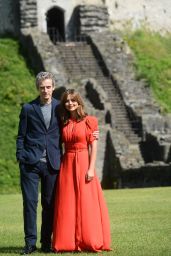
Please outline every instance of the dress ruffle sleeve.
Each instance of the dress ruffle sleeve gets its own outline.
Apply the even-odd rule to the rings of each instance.
[[[94,140],[95,140],[97,139],[93,136],[93,132],[98,130],[98,121],[96,117],[92,116],[87,116],[86,119],[87,135],[87,140],[90,145]]]

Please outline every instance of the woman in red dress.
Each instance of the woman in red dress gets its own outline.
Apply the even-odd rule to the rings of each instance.
[[[97,119],[93,116],[89,116],[85,113],[83,101],[78,93],[71,89],[64,92],[61,102],[62,138],[62,142],[64,143],[64,153],[61,164],[59,177],[56,196],[54,219],[52,249],[53,247],[54,252],[69,251],[89,251],[98,252],[104,250],[110,250],[110,231],[108,211],[104,199],[100,183],[95,172],[95,166],[97,147],[97,139],[93,136],[93,132],[98,130],[98,124]]]

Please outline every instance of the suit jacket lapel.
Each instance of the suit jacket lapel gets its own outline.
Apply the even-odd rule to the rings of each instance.
[[[33,108],[34,106],[35,111],[38,115],[44,126],[46,129],[45,121],[44,123],[44,118],[41,110],[40,105],[39,97],[37,98],[36,99],[33,103]]]

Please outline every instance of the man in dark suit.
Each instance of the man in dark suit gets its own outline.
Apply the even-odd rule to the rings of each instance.
[[[41,250],[44,252],[51,252],[51,239],[53,220],[53,209],[55,186],[59,170],[61,153],[60,140],[60,134],[56,108],[58,107],[59,102],[51,96],[55,87],[55,80],[52,74],[48,72],[40,72],[36,78],[36,85],[39,93],[39,97],[29,103],[23,105],[20,115],[18,134],[17,139],[17,150],[16,155],[19,162],[20,169],[21,187],[23,199],[23,212],[24,222],[25,246],[20,254],[30,254],[36,250],[37,230],[37,225],[36,221],[37,215],[38,191],[39,180],[41,180],[41,195],[42,213],[41,236]]]

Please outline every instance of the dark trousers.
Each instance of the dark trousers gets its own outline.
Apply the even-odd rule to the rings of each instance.
[[[37,209],[39,189],[39,180],[41,180],[41,195],[42,215],[41,234],[41,238],[40,242],[44,245],[51,246],[51,239],[53,223],[54,199],[56,188],[57,171],[54,171],[48,163],[40,162],[34,165],[22,164],[21,162],[20,167],[21,187],[23,198],[23,213],[24,223],[25,243],[29,245],[36,245],[37,237]]]

